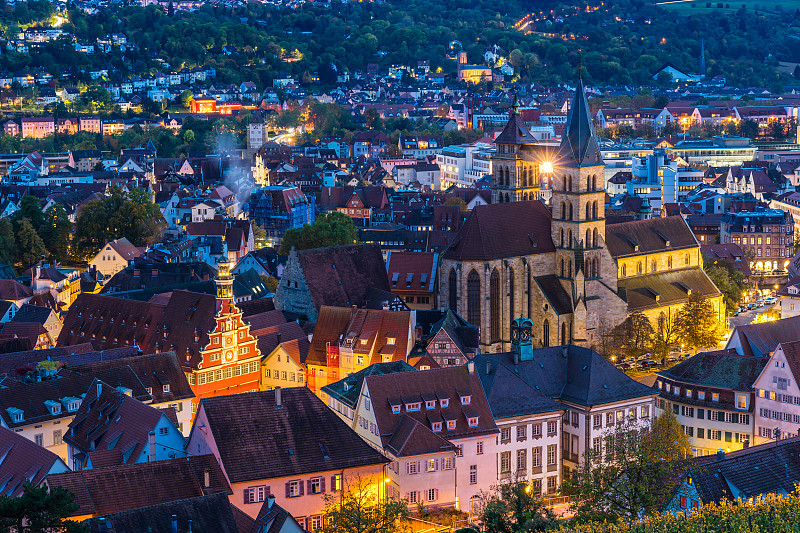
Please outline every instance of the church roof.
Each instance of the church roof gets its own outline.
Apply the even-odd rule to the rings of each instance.
[[[444,254],[445,258],[455,260],[488,260],[550,252],[556,251],[551,236],[551,213],[541,201],[515,202],[476,206],[472,211],[459,232],[455,242]]]
[[[572,298],[567,292],[561,282],[555,274],[539,276],[535,277],[536,282],[552,307],[555,312],[560,315],[569,314],[573,312]]]
[[[609,251],[615,259],[620,257],[642,255],[696,247],[699,245],[692,231],[682,216],[671,216],[669,217],[658,217],[646,220],[625,222],[607,226],[605,239]]]
[[[719,296],[720,292],[701,268],[694,267],[684,269],[661,272],[621,279],[617,282],[620,290],[624,290],[628,303],[628,312],[641,311],[648,309],[677,305],[687,302],[691,292],[697,292],[709,298]]]
[[[508,122],[499,136],[495,139],[495,143],[512,144],[518,144],[537,143],[536,139],[531,135],[524,121],[515,108],[510,114]]]
[[[603,161],[600,152],[582,79],[579,79],[577,85],[559,150],[559,160],[561,165],[578,167],[602,165]]]

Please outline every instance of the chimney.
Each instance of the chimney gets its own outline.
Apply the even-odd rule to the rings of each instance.
[[[279,330],[276,334],[276,340],[278,345],[282,344],[281,343],[281,333]]]
[[[475,365],[474,361],[469,361],[467,364],[469,374],[474,374],[475,372]]]
[[[513,353],[514,363],[515,366],[519,364],[519,353],[518,351],[514,351]]]
[[[276,407],[279,409],[283,408],[282,407],[282,400],[281,387],[279,386],[275,388],[275,393]]]
[[[149,454],[148,458],[149,462],[155,462],[156,458],[155,431],[150,431],[148,435],[148,444]]]
[[[725,451],[721,449],[719,450],[717,450],[717,460],[720,461],[724,459],[725,457]]]
[[[205,469],[204,471],[203,478],[203,484],[204,488],[209,488],[210,486],[210,473],[209,469]]]
[[[96,383],[96,398],[99,399],[102,393],[102,383],[98,380]]]
[[[192,521],[190,518],[187,523],[187,533],[192,533]]]
[[[270,494],[267,499],[267,503],[268,509],[272,509],[275,500],[275,496],[271,494]]]
[[[177,533],[177,516],[173,514],[171,518],[172,526],[172,533]]]
[[[488,360],[486,362],[486,374],[489,375],[491,371],[491,362],[492,361]]]

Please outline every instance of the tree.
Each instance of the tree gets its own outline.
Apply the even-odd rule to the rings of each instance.
[[[16,498],[5,495],[0,496],[0,531],[15,531],[15,533],[47,533],[59,531],[70,533],[87,532],[85,525],[66,519],[79,509],[79,505],[74,502],[74,495],[65,488],[58,486],[50,488],[46,486],[36,487],[30,483],[24,483],[22,495]]]
[[[48,256],[48,251],[44,243],[35,230],[29,219],[23,218],[17,222],[15,233],[16,235],[16,248],[17,252],[16,261],[24,267],[29,266],[40,260],[44,256]]]
[[[46,247],[55,258],[62,261],[68,258],[69,247],[72,225],[64,208],[60,205],[53,205],[45,211],[42,224],[38,230],[38,233]]]
[[[364,111],[365,122],[367,129],[378,130],[382,129],[382,122],[377,110],[371,107]]]
[[[3,217],[5,218],[0,218],[0,260],[4,263],[14,263],[16,254],[16,244],[13,226],[9,218]]]
[[[152,202],[148,191],[141,189],[133,189],[129,194],[116,187],[111,189],[110,194],[102,198],[90,201],[81,208],[77,215],[75,235],[76,251],[85,257],[94,253],[107,242],[124,236],[136,246],[149,245],[159,241],[166,226],[165,222],[158,206]]]
[[[618,349],[627,357],[633,358],[635,368],[639,359],[645,354],[652,350],[652,345],[654,330],[650,321],[642,312],[634,312],[626,318],[627,319],[616,327],[613,332]]]
[[[693,292],[689,297],[688,301],[679,311],[676,322],[678,337],[682,343],[696,351],[699,349],[716,347],[721,341],[723,337],[722,327],[714,307],[701,292]]]
[[[634,521],[645,515],[658,511],[658,504],[672,487],[664,482],[686,466],[685,459],[692,456],[689,441],[672,411],[668,410],[653,421],[649,428],[637,425],[635,419],[619,424],[604,435],[604,445],[602,450],[590,449],[584,454],[583,460],[572,477],[566,480],[561,488],[564,493],[573,497],[571,509],[575,514],[573,519],[576,523]]]
[[[339,212],[333,212],[320,216],[312,225],[306,224],[301,228],[292,228],[286,231],[280,245],[279,251],[280,255],[286,255],[293,247],[297,250],[352,244],[358,241],[358,231],[351,218]]]
[[[668,355],[678,346],[679,340],[676,322],[677,313],[671,308],[667,308],[666,311],[662,311],[659,315],[653,336],[653,353],[660,359],[665,360]]]
[[[461,198],[457,197],[453,197],[447,199],[444,203],[444,205],[457,205],[461,211],[466,211],[467,207],[466,202]]]
[[[194,95],[188,88],[181,93],[179,97],[180,105],[184,108],[189,108]]]
[[[551,509],[545,506],[539,494],[532,493],[530,484],[523,481],[514,480],[494,486],[491,492],[481,494],[481,499],[478,509],[478,516],[484,530],[494,533],[513,533],[542,532],[555,525],[555,515]]]
[[[369,480],[360,476],[352,479],[344,491],[336,492],[327,492],[323,497],[326,505],[324,513],[325,531],[331,533],[402,533],[408,530],[407,521],[409,514],[406,500],[383,499],[379,494],[382,490],[382,479],[377,480]]]
[[[724,300],[728,314],[732,313],[738,306],[743,294],[747,287],[746,279],[744,275],[734,267],[734,265],[729,261],[722,259],[704,262],[704,269],[706,273],[723,295]]]
[[[39,199],[29,195],[22,198],[19,204],[19,210],[14,213],[13,218],[15,220],[19,220],[26,218],[33,226],[37,230],[42,226],[44,219],[41,204]]]

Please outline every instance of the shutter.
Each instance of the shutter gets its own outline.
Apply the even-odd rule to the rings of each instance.
[[[272,494],[271,492],[271,488],[270,486],[266,486],[265,489],[265,498],[267,498]]]
[[[336,476],[334,475],[335,476],[331,476],[331,481],[330,490],[332,491],[336,491]]]
[[[417,471],[418,473],[422,472],[421,465],[421,461],[417,461]]]
[[[438,488],[437,488],[433,490],[435,490],[435,501],[438,501],[439,497],[439,492]]]
[[[410,462],[406,462],[406,473],[407,475],[410,474]]]
[[[285,492],[286,498],[289,498],[290,496],[290,483],[288,482],[286,483],[285,484]]]
[[[301,480],[298,482],[299,486],[299,495],[302,496],[304,495],[304,485]]]
[[[307,492],[308,494],[312,494],[312,481],[309,479],[307,482]]]
[[[249,489],[245,488],[244,490],[243,488],[243,501],[245,504],[250,503],[249,495],[250,497]]]
[[[320,478],[320,492],[322,493],[326,493],[325,480],[324,476]]]
[[[439,458],[436,458],[434,462],[434,470],[438,471],[439,469]]]

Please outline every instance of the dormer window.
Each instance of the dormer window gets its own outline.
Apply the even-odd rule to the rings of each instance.
[[[406,403],[406,411],[411,412],[420,411],[421,409],[421,402],[414,402],[410,403]]]
[[[471,396],[469,395],[461,395],[460,398],[461,404],[464,405],[469,405],[471,402]]]
[[[168,384],[164,384],[162,387],[162,391],[165,393],[169,393],[170,391],[170,385]]]
[[[148,395],[152,395],[152,387],[146,387],[146,391]]]
[[[705,391],[698,391],[698,399],[701,400],[705,400]]]
[[[449,398],[441,398],[440,400],[440,404],[441,408],[447,408],[449,405]]]
[[[61,414],[61,403],[51,400],[46,400],[44,403],[48,409],[49,413],[52,415],[56,415]]]
[[[386,342],[390,345],[394,345],[396,341],[396,338],[394,337],[387,337]]]
[[[12,422],[17,423],[22,422],[24,418],[23,415],[23,411],[17,408],[13,407],[6,408],[6,410],[10,417]]]
[[[361,339],[360,341],[360,345],[362,346],[366,346],[368,342],[368,339]]]
[[[456,428],[456,421],[454,420],[448,420],[447,423],[447,429],[450,430],[455,430]]]
[[[441,432],[442,430],[442,422],[435,422],[432,424],[432,428],[433,432]]]
[[[427,400],[426,403],[426,409],[434,409],[436,406],[436,401],[434,400]]]
[[[478,421],[479,417],[475,416],[477,417],[469,417],[468,419],[468,423],[469,427],[477,427],[478,425]]]

